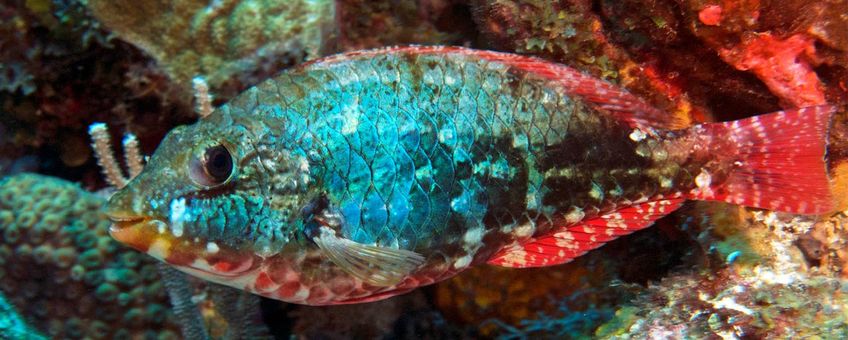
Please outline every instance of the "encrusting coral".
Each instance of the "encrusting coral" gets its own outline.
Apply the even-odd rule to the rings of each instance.
[[[78,185],[51,177],[29,174],[23,174],[0,179],[0,227],[3,236],[0,245],[0,289],[28,323],[46,335],[56,338],[119,338],[140,337],[177,338],[178,331],[154,261],[112,240],[108,233],[108,221],[100,209],[106,199],[82,190]]]
[[[844,212],[825,218],[805,217],[743,208],[716,203],[699,203],[690,210],[683,226],[711,255],[713,265],[679,272],[651,285],[633,302],[619,307],[614,318],[596,330],[595,337],[620,339],[654,337],[791,338],[795,337],[842,338],[848,336],[848,282],[842,269],[846,261],[846,241],[848,221]]]
[[[563,0],[552,1],[530,0],[473,1],[478,27],[496,47],[521,53],[527,53],[558,61],[620,84],[670,113],[695,120],[728,120],[784,108],[848,101],[848,28],[848,18],[842,15],[848,8],[848,1],[842,0],[812,2],[797,0],[782,2],[771,1],[635,0],[609,1]]]
[[[696,104],[682,88],[678,80],[652,60],[641,60],[628,52],[627,45],[615,40],[615,35],[606,29],[603,13],[597,13],[591,1],[579,0],[561,0],[557,1],[535,0],[497,0],[493,1],[475,0],[472,4],[478,26],[494,47],[523,54],[530,54],[569,65],[600,78],[620,84],[629,90],[647,99],[653,104],[687,122],[704,120],[708,110]]]
[[[189,89],[194,76],[204,76],[212,88],[219,89],[229,86],[231,90],[237,90],[245,84],[257,83],[251,75],[267,76],[282,66],[321,55],[324,47],[334,37],[334,2],[329,0],[307,1],[272,1],[266,0],[232,1],[181,0],[173,2],[157,0],[123,1],[89,0],[88,5],[96,17],[120,37],[138,46],[152,56],[175,81]]]

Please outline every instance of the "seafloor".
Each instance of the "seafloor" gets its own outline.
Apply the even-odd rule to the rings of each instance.
[[[724,338],[848,338],[848,139],[845,106],[848,99],[848,3],[844,0],[516,0],[209,0],[5,0],[0,7],[0,339],[58,339],[287,338]],[[112,240],[102,208],[110,192],[95,159],[87,130],[91,123],[104,121],[116,142],[127,132],[137,136],[142,153],[150,155],[170,128],[196,120],[191,78],[202,74],[217,106],[269,76],[305,60],[339,52],[400,44],[458,45],[532,55],[565,64],[624,87],[664,111],[691,122],[731,120],[789,108],[829,103],[841,105],[829,135],[828,164],[839,212],[824,217],[796,216],[715,203],[691,203],[647,229],[621,238],[570,263],[554,267],[522,270],[478,266],[448,281],[377,303],[331,307],[307,307],[259,298],[183,276]],[[189,293],[190,301],[175,299],[179,290]]]

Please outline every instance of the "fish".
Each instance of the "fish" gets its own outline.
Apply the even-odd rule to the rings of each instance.
[[[560,64],[517,54],[443,46],[402,46],[340,54],[304,63],[252,87],[191,125],[176,127],[167,134],[140,175],[112,196],[107,207],[113,238],[194,276],[278,300],[307,305],[351,304],[380,300],[450,278],[471,267],[486,264],[517,268],[552,266],[568,262],[609,241],[647,227],[688,200],[710,200],[799,214],[825,214],[835,209],[825,162],[828,130],[836,107],[829,105],[792,109],[729,122],[694,124],[662,111],[623,89]]]

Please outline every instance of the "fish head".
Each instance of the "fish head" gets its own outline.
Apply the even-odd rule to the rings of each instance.
[[[281,250],[288,242],[294,228],[286,222],[290,219],[273,207],[268,196],[268,170],[262,163],[262,153],[256,148],[255,130],[245,123],[230,121],[201,120],[193,125],[177,127],[165,137],[141,173],[112,196],[108,204],[107,214],[113,223],[109,231],[116,240],[202,278],[218,282],[241,276],[257,269],[263,259]]]

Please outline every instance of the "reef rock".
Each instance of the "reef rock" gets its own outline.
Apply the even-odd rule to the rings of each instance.
[[[153,0],[89,0],[88,6],[99,20],[120,37],[138,46],[152,56],[175,81],[188,88],[194,76],[203,76],[211,87],[218,89],[229,86],[233,89],[240,89],[246,84],[253,84],[257,82],[253,75],[265,76],[276,71],[280,66],[319,56],[324,47],[334,36],[334,2],[327,0],[274,1],[270,0],[220,1],[192,0],[169,1]]]

